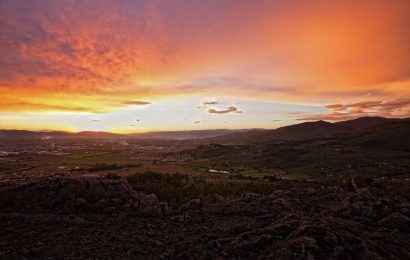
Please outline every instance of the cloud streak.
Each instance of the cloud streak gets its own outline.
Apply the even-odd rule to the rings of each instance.
[[[220,104],[219,101],[205,101],[204,100],[203,105],[207,106],[208,105],[216,105]]]
[[[122,104],[129,105],[136,105],[141,106],[142,104],[142,106],[151,104],[150,102],[142,101],[125,101],[123,102],[122,103]]]
[[[410,106],[410,99],[398,99],[391,101],[386,102],[380,101],[368,101],[346,104],[344,105],[339,103],[327,105],[326,108],[332,109],[334,113],[356,114],[371,113],[393,114],[394,113]]]
[[[398,100],[386,101],[365,101],[353,103],[343,104],[339,103],[331,104],[324,106],[332,111],[329,114],[311,115],[297,119],[299,120],[341,120],[355,118],[359,116],[363,116],[376,115],[390,117],[410,117],[410,99],[396,99]]]

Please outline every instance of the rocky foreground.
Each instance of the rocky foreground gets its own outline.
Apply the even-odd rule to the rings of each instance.
[[[103,179],[78,180],[62,179],[21,186],[14,190],[2,193],[0,221],[0,259],[21,258],[121,258],[150,259],[212,259],[216,258],[239,259],[410,259],[410,202],[402,198],[379,198],[365,191],[349,193],[337,187],[301,188],[286,191],[278,190],[269,196],[248,193],[237,199],[227,199],[215,194],[212,199],[205,201],[197,199],[189,201],[179,209],[172,209],[153,194],[146,195],[135,192],[125,180],[114,176]]]

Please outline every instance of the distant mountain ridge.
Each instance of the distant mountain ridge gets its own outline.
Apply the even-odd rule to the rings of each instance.
[[[155,139],[174,140],[197,139],[210,138],[233,133],[246,132],[251,130],[249,129],[241,129],[237,130],[223,129],[213,129],[209,130],[198,130],[176,131],[163,131],[142,133],[120,134],[97,131],[83,131],[75,133],[56,131],[39,131],[17,130],[0,130],[0,139],[8,139],[12,138],[19,139],[33,139],[64,138],[89,138],[118,139],[123,138],[146,139]]]
[[[402,118],[363,117],[355,119],[333,123],[324,121],[306,122],[269,130],[265,129],[241,129],[237,130],[223,129],[199,130],[177,131],[163,131],[142,133],[118,134],[107,132],[81,131],[83,132],[72,133],[59,131],[38,131],[16,130],[0,130],[0,139],[4,139],[61,138],[120,138],[153,139],[178,140],[201,139],[208,142],[225,143],[241,143],[264,142],[279,140],[285,140],[304,139],[320,137],[329,137],[341,134],[346,134],[356,130],[363,129],[387,123],[410,121],[410,118]]]
[[[321,121],[312,122],[308,122],[282,127],[274,130],[270,130],[270,133],[268,133],[264,136],[268,139],[280,139],[284,140],[289,139],[296,139],[307,138],[332,136],[338,134],[346,133],[350,132],[350,128],[343,126],[338,125],[321,120]]]
[[[332,136],[338,134],[349,133],[351,130],[351,128],[331,123],[324,121],[318,121],[314,122],[306,122],[294,125],[286,126],[271,130],[266,130],[256,131],[241,133],[235,133],[213,138],[213,142],[232,143],[241,142],[245,143],[254,142],[260,143],[261,142],[267,142],[277,140],[283,140],[302,139],[320,137],[325,137]]]
[[[388,123],[401,122],[410,122],[410,118],[405,118],[401,119],[395,118],[371,117],[364,117],[355,119],[333,123],[324,121],[306,122],[294,125],[286,126],[271,130],[264,130],[230,134],[213,138],[210,141],[218,143],[257,143],[284,140],[309,139],[319,137],[329,137],[341,134],[347,134],[354,131]]]

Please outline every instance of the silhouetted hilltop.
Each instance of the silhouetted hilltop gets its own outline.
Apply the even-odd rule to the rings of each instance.
[[[380,117],[374,116],[376,117],[363,117],[351,120],[343,121],[335,123],[335,125],[338,125],[347,127],[355,129],[360,129],[380,124],[386,123],[397,122],[407,121],[410,119],[406,118],[402,119],[403,118],[388,118]]]
[[[324,121],[318,121],[314,122],[307,122],[283,127],[272,130],[262,130],[231,134],[215,138],[212,139],[212,142],[229,143],[253,143],[268,142],[278,140],[284,140],[305,139],[319,137],[326,137],[333,136],[339,134],[349,133],[352,129],[347,127],[334,124]]]
[[[273,130],[263,136],[263,139],[259,141],[279,140],[300,139],[304,139],[318,137],[324,137],[333,136],[337,134],[347,133],[351,131],[351,129],[347,127],[334,124],[324,121],[317,121],[315,122],[307,122],[299,124],[283,127]]]
[[[320,137],[330,137],[342,134],[346,134],[353,133],[361,129],[366,129],[366,133],[374,131],[383,131],[381,130],[387,131],[394,130],[389,127],[384,128],[382,125],[396,122],[398,123],[403,122],[404,124],[396,126],[406,128],[407,124],[404,122],[410,122],[409,119],[405,119],[374,117],[364,117],[357,119],[332,123],[324,121],[307,122],[283,127],[271,130],[257,130],[239,133],[229,134],[210,139],[210,142],[219,143],[256,143],[276,141],[287,140],[295,140],[308,139]],[[380,125],[380,128],[375,127]]]
[[[133,134],[128,135],[136,138],[153,139],[176,139],[178,140],[195,139],[211,138],[214,137],[234,133],[246,132],[250,129],[241,129],[237,130],[225,129],[211,129],[209,130],[198,130],[176,131],[164,131],[152,132]]]

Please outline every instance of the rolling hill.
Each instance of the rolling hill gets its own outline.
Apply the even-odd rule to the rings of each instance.
[[[282,140],[307,139],[311,138],[322,137],[328,137],[333,136],[339,134],[349,133],[352,129],[344,126],[334,124],[324,121],[318,121],[314,122],[307,122],[283,127],[271,130],[262,130],[239,133],[230,134],[210,139],[211,142],[222,143],[255,143],[268,142]]]
[[[258,143],[287,140],[306,139],[321,137],[329,137],[337,135],[350,133],[356,130],[367,129],[366,131],[376,131],[378,126],[391,123],[397,123],[410,122],[409,118],[402,119],[394,118],[372,117],[364,117],[355,119],[333,123],[324,121],[306,122],[270,130],[258,129],[240,129],[236,130],[224,129],[198,130],[182,131],[163,131],[143,133],[127,134],[118,134],[107,132],[102,132],[86,131],[75,133],[56,131],[41,131],[9,130],[0,130],[0,139],[30,139],[53,138],[105,138],[103,139],[118,138],[147,139],[170,140],[189,140],[200,139],[204,142],[225,143]]]
[[[229,130],[231,129],[214,129],[210,130],[203,130],[181,131],[165,131],[141,133],[129,134],[117,134],[108,132],[88,131],[83,131],[74,133],[55,131],[37,131],[15,130],[0,130],[0,139],[31,139],[54,138],[86,138],[109,139],[123,138],[130,139],[147,139],[170,140],[179,140],[198,139],[215,137],[233,133],[247,132],[250,129]]]
[[[344,143],[356,146],[360,146],[370,148],[384,148],[389,149],[410,151],[410,121],[405,121],[393,122],[375,125],[371,126],[351,132],[351,133],[340,138],[340,141]]]
[[[388,118],[380,117],[374,116],[376,117],[363,117],[351,120],[343,121],[335,123],[333,124],[348,127],[354,129],[361,129],[372,126],[387,123],[409,121],[409,119],[407,118]]]
[[[396,118],[370,117],[364,117],[355,119],[333,123],[323,121],[307,122],[283,127],[271,130],[258,130],[229,134],[208,139],[209,142],[230,144],[253,143],[259,143],[276,141],[308,139],[322,137],[330,137],[342,134],[348,134],[363,129],[370,132],[379,129],[378,126],[383,129],[382,125],[391,123],[410,122],[409,118],[400,119]]]

